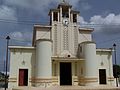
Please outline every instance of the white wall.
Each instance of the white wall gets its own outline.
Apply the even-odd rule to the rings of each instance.
[[[36,33],[36,40],[41,39],[50,39],[50,30],[37,30]]]
[[[87,41],[92,41],[91,31],[86,31],[88,30],[81,31],[80,29],[78,39],[78,43],[81,43]]]
[[[98,70],[101,69],[106,69],[106,74],[107,84],[110,85],[114,85],[114,79],[113,74],[113,70],[112,57],[112,51],[110,50],[104,50],[106,49],[102,50],[104,49],[101,49],[97,50],[96,54],[97,52],[97,59],[99,63]]]
[[[11,87],[15,87],[18,86],[19,76],[19,69],[28,69],[28,86],[31,86],[31,80],[34,76],[34,72],[31,71],[34,71],[35,67],[34,63],[35,59],[35,49],[33,48],[29,49],[31,48],[27,49],[23,48],[16,48],[18,49],[14,48],[10,48],[10,70],[9,85],[10,89]]]

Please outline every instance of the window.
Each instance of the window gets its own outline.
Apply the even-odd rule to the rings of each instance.
[[[53,15],[53,19],[54,21],[58,21],[58,12],[54,12]]]
[[[77,14],[73,14],[73,22],[77,22]]]
[[[69,18],[69,8],[67,7],[63,7],[62,10],[62,17]]]

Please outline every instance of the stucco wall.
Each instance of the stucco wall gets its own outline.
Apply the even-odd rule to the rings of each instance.
[[[18,86],[19,78],[19,69],[28,69],[28,86],[31,86],[31,80],[33,76],[34,78],[34,73],[35,69],[34,71],[35,67],[34,63],[35,61],[35,49],[33,48],[10,48],[10,72],[9,83],[9,87],[14,87]]]
[[[41,39],[50,39],[50,30],[42,29],[44,30],[37,30],[36,33],[36,40]]]
[[[106,74],[107,84],[112,85],[114,85],[113,70],[112,57],[112,51],[108,50],[105,50],[107,51],[100,49],[102,50],[97,50],[96,55],[97,53],[97,58],[99,65],[98,64],[98,69],[105,69],[106,70]]]
[[[82,31],[80,29],[78,37],[78,43],[81,43],[87,41],[92,41],[92,39],[91,30],[90,32],[86,30]]]

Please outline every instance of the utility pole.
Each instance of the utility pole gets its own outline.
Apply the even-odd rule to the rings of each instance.
[[[118,83],[117,76],[117,68],[116,64],[117,66],[116,59],[116,44],[114,43],[113,45],[114,51],[115,63],[115,73],[116,77],[115,75],[116,81],[116,87],[118,87]]]
[[[8,49],[10,37],[8,35],[6,38],[7,42],[6,53],[6,63],[5,67],[6,65],[5,70],[5,90],[6,90],[8,82],[8,77],[7,73],[8,65]]]

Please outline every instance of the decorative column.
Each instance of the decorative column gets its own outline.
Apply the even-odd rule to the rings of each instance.
[[[60,13],[58,11],[58,22],[60,22]]]
[[[84,76],[85,81],[85,85],[98,85],[98,61],[96,57],[96,44],[95,43],[90,41],[87,41],[82,43],[81,42],[82,46],[83,57],[85,60],[85,78]]]
[[[52,23],[53,21],[54,16],[53,18],[53,12],[51,12],[52,19]]]
[[[71,13],[71,8],[69,8],[69,22],[71,21],[71,17],[70,19],[71,14],[70,11]]]
[[[36,64],[35,79],[35,85],[38,86],[43,87],[47,87],[51,85],[52,83],[52,63],[51,59],[52,53],[52,41],[48,39],[39,39],[38,41],[37,39],[36,46]]]
[[[62,22],[62,7],[60,7],[60,22]]]

